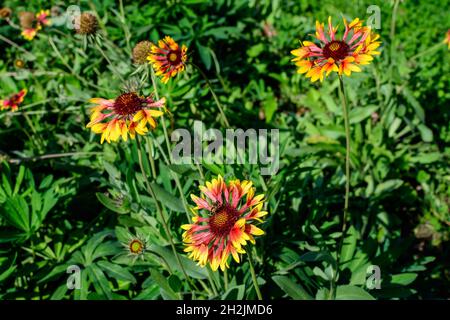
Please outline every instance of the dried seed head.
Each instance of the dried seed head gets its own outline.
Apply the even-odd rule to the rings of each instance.
[[[137,43],[133,50],[132,54],[134,63],[137,64],[143,64],[147,62],[147,57],[150,55],[151,51],[151,45],[152,45],[150,41],[142,41],[138,43]]]
[[[12,13],[12,10],[10,8],[6,7],[0,9],[0,17],[1,19],[5,19],[10,17]]]
[[[75,27],[76,32],[83,35],[92,35],[96,33],[98,29],[98,21],[96,17],[92,14],[88,13],[82,13],[79,17],[79,21],[76,21],[80,24],[79,25]]]
[[[24,29],[28,29],[33,28],[33,23],[35,20],[35,16],[32,12],[24,11],[19,13],[20,26]]]

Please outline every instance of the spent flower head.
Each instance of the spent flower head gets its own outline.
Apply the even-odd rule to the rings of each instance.
[[[90,13],[86,12],[85,12],[81,14],[81,15],[77,17],[76,22],[75,29],[76,33],[83,35],[93,35],[97,33],[99,25],[96,16]]]
[[[12,10],[11,9],[7,7],[4,7],[0,9],[0,19],[6,19],[10,18],[12,14]]]
[[[147,62],[147,58],[151,53],[152,42],[145,40],[145,41],[141,41],[138,43],[136,45],[133,49],[132,53],[133,61],[136,64],[144,64]]]

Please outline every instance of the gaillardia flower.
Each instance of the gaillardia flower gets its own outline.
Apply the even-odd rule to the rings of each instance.
[[[145,253],[148,248],[148,240],[143,237],[139,235],[135,236],[131,234],[127,234],[127,240],[126,242],[122,242],[122,245],[126,251],[128,255],[134,258],[134,262],[139,257],[143,259]]]
[[[221,176],[206,183],[206,186],[200,186],[201,197],[190,195],[197,206],[191,210],[194,215],[192,219],[193,223],[184,225],[180,228],[186,230],[183,234],[183,240],[186,247],[184,251],[189,253],[189,257],[197,262],[203,268],[208,262],[214,271],[220,267],[222,271],[229,267],[228,259],[231,255],[237,263],[241,262],[239,254],[245,254],[244,246],[249,242],[255,244],[254,236],[264,235],[264,231],[254,225],[255,222],[262,222],[261,218],[266,215],[268,211],[263,211],[263,194],[255,196],[255,189],[250,181],[233,180],[226,183]],[[207,215],[201,215],[199,211],[207,212]]]
[[[20,24],[22,28],[22,32],[21,35],[27,40],[31,41],[36,35],[38,31],[42,29],[42,26],[47,26],[51,24],[51,20],[47,18],[50,14],[50,10],[42,10],[35,15],[31,12],[20,12],[19,14]]]
[[[340,75],[344,74],[349,77],[352,72],[361,72],[359,65],[364,65],[368,64],[373,60],[373,56],[381,53],[375,50],[380,46],[379,35],[372,32],[370,26],[362,26],[362,22],[357,18],[349,24],[344,18],[344,24],[345,28],[343,36],[339,39],[336,35],[338,27],[334,27],[331,22],[331,17],[329,17],[327,31],[324,30],[324,24],[316,21],[316,32],[315,37],[319,42],[318,44],[308,41],[303,41],[302,46],[290,52],[296,57],[292,59],[299,68],[297,72],[301,74],[306,73],[306,77],[310,78],[313,83],[319,79],[323,82],[324,74],[327,76],[332,72],[336,72]]]
[[[154,109],[164,107],[165,103],[165,97],[157,101],[153,100],[152,96],[148,97],[139,96],[134,92],[127,92],[120,95],[114,100],[110,99],[94,98],[89,101],[97,105],[91,109],[90,121],[87,125],[94,133],[101,134],[101,144],[105,140],[109,143],[112,141],[117,141],[121,136],[124,141],[128,140],[128,133],[133,140],[136,133],[143,135],[148,131],[148,124],[153,130],[156,126],[156,122],[154,118],[162,116],[164,111]]]
[[[36,35],[38,31],[38,30],[42,29],[39,23],[37,23],[35,15],[31,12],[26,11],[24,12],[19,12],[19,17],[20,25],[22,29],[21,35],[27,40],[31,41]]]
[[[40,12],[36,14],[36,19],[39,25],[42,25],[47,26],[51,25],[51,21],[48,17],[50,16],[50,10],[41,10]]]
[[[24,98],[27,93],[27,89],[22,89],[17,93],[13,94],[9,99],[1,100],[0,101],[0,110],[12,109],[10,110],[12,111],[16,111],[21,103],[23,102]]]
[[[185,63],[187,59],[187,48],[185,45],[179,46],[170,36],[166,36],[163,40],[158,40],[158,46],[153,44],[151,48],[151,53],[146,60],[149,60],[155,70],[157,76],[162,76],[162,82],[167,83],[171,77],[173,77],[178,73],[182,72],[185,68]]]

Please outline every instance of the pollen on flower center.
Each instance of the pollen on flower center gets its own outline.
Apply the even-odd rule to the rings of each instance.
[[[328,43],[327,43],[323,49],[323,54],[325,58],[332,58],[335,60],[341,60],[345,59],[348,55],[350,47],[349,46],[346,42],[342,41],[332,41]]]
[[[143,244],[140,240],[136,239],[135,239],[130,242],[129,247],[130,252],[134,254],[138,254],[142,252],[143,250],[144,245]]]
[[[181,55],[179,51],[170,51],[168,55],[168,59],[170,64],[175,65],[179,65],[177,64],[181,63]]]
[[[210,217],[209,222],[210,227],[212,232],[218,235],[223,235],[228,233],[234,225],[237,220],[238,215],[237,211],[229,206],[225,205],[218,208],[213,216]]]
[[[128,93],[125,93],[121,95],[115,100],[114,105],[114,109],[116,113],[122,116],[132,115],[133,114],[142,109],[143,105],[142,101],[141,100],[137,95],[136,93],[132,92]]]

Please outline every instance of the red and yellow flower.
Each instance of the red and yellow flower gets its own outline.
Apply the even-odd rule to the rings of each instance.
[[[3,100],[0,100],[0,110],[12,109],[10,110],[12,111],[16,111],[21,103],[23,102],[24,98],[27,93],[27,89],[23,89],[13,95],[7,99]]]
[[[185,69],[185,65],[187,58],[187,48],[184,44],[180,47],[170,36],[167,36],[163,39],[158,41],[158,46],[152,43],[151,52],[147,59],[155,70],[157,76],[162,76],[162,83],[167,83],[171,77],[174,77]]]
[[[30,41],[34,39],[37,34],[42,28],[42,26],[48,26],[51,24],[51,20],[48,18],[50,15],[50,10],[42,10],[34,16],[31,12],[23,12],[21,16],[21,22],[22,30],[21,34],[25,39]]]
[[[129,135],[133,140],[136,134],[145,135],[148,131],[148,125],[152,129],[156,128],[157,124],[154,118],[160,117],[164,112],[156,109],[165,107],[165,98],[155,101],[152,96],[148,97],[139,96],[134,92],[126,92],[114,99],[92,98],[90,102],[96,104],[91,110],[90,122],[87,125],[94,133],[101,134],[101,144],[106,140],[107,142],[116,141],[121,137],[126,142]]]
[[[256,195],[251,181],[230,180],[227,184],[220,175],[210,182],[206,182],[206,186],[200,186],[201,196],[190,195],[197,206],[191,210],[193,214],[192,223],[181,226],[184,230],[183,239],[186,247],[184,251],[189,253],[189,257],[203,267],[209,263],[214,272],[220,267],[223,271],[230,266],[228,262],[230,254],[236,262],[240,262],[240,255],[245,253],[244,247],[249,242],[255,244],[254,236],[264,235],[264,231],[255,226],[255,222],[262,222],[261,218],[268,214],[263,210],[264,194]],[[199,214],[204,211],[207,215]]]
[[[351,72],[360,72],[361,68],[358,66],[368,64],[373,60],[373,56],[381,54],[377,50],[381,43],[378,34],[373,33],[369,26],[363,26],[361,21],[357,18],[349,24],[344,18],[344,24],[345,28],[343,36],[339,38],[336,36],[338,27],[334,27],[329,16],[328,23],[328,27],[325,31],[324,23],[320,23],[316,20],[316,30],[315,37],[319,43],[304,40],[301,47],[290,52],[296,57],[293,60],[298,68],[297,73],[304,74],[314,82],[320,79],[321,81],[333,71],[341,75],[351,76]]]
[[[40,12],[36,14],[36,19],[38,24],[41,25],[47,26],[51,25],[51,21],[48,17],[50,16],[50,10],[41,10]]]

